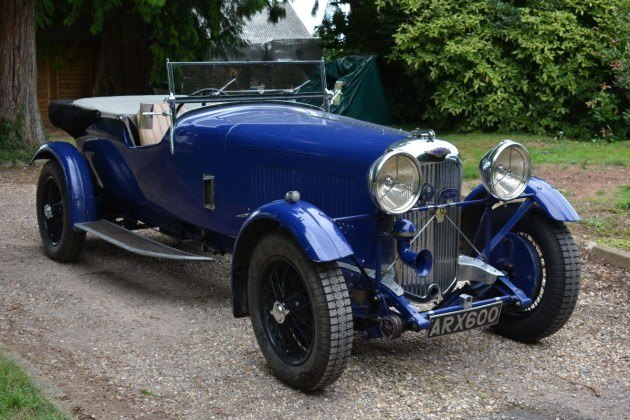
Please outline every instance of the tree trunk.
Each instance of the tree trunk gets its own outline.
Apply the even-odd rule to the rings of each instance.
[[[102,31],[97,71],[93,94],[97,96],[143,94],[149,93],[149,76],[151,61],[151,54],[149,49],[148,28],[144,20],[135,10],[133,6],[123,4],[116,16],[105,20]]]
[[[37,101],[37,89],[35,26],[35,0],[0,0],[0,136],[0,146],[15,148],[43,144],[45,139]]]

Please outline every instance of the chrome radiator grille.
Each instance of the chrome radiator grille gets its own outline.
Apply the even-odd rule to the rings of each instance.
[[[427,277],[419,277],[412,268],[405,265],[399,260],[395,263],[396,280],[410,297],[419,301],[428,301],[447,291],[456,282],[458,257],[459,237],[456,227],[446,219],[439,223],[437,217],[429,224],[412,245],[414,253],[426,247],[433,255],[433,268]],[[421,163],[421,171],[423,183],[433,186],[434,195],[428,202],[435,204],[443,204],[447,201],[440,196],[440,192],[448,187],[454,189],[459,193],[455,200],[459,202],[461,191],[461,164],[453,161],[446,161],[437,163]],[[418,230],[422,229],[435,213],[434,211],[413,211],[403,215],[403,217],[413,222]],[[454,222],[459,225],[460,213],[458,208],[453,207],[447,209],[447,216]]]

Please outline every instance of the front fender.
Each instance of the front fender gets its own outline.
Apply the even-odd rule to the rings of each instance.
[[[74,230],[78,230],[73,226],[78,223],[96,220],[97,214],[95,200],[94,188],[89,168],[85,160],[79,151],[72,144],[65,142],[51,142],[40,147],[31,160],[31,164],[36,160],[56,160],[61,167],[64,173],[68,191],[70,224]]]
[[[526,194],[534,194],[534,200],[538,206],[544,210],[553,220],[564,222],[572,222],[579,221],[580,217],[568,201],[557,189],[541,179],[532,176],[524,192]],[[479,185],[466,197],[465,201],[468,201],[483,198],[487,193],[483,185]]]
[[[233,311],[235,317],[247,316],[249,312],[247,302],[247,274],[249,270],[249,261],[258,239],[271,230],[281,227],[288,231],[310,259],[316,262],[322,262],[335,261],[352,255],[353,251],[343,234],[334,221],[322,211],[308,202],[300,201],[293,203],[282,200],[277,200],[261,207],[251,214],[243,225],[236,240],[232,262],[232,281]]]
[[[241,229],[241,232],[245,231],[249,225],[260,219],[270,219],[289,231],[308,257],[315,262],[324,262],[337,260],[353,254],[352,248],[339,228],[322,210],[305,201],[299,201],[295,203],[291,203],[284,200],[278,200],[261,207],[251,214]]]

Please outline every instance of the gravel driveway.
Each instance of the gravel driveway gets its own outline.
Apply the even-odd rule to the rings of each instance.
[[[397,417],[468,417],[497,416],[535,418],[627,418],[630,405],[629,273],[594,258],[582,247],[583,285],[577,309],[567,326],[554,336],[534,345],[519,344],[482,330],[427,341],[420,334],[408,333],[397,341],[363,341],[356,337],[349,368],[338,382],[325,391],[307,395],[286,387],[270,375],[247,319],[232,318],[229,279],[230,257],[218,257],[215,263],[190,263],[140,258],[89,236],[79,263],[63,266],[43,256],[37,230],[34,203],[37,168],[0,170],[0,340],[24,355],[65,391],[79,418],[191,417],[336,417],[386,416]]]

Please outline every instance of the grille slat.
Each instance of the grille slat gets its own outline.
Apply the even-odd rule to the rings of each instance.
[[[400,260],[395,264],[396,276],[397,281],[409,296],[420,301],[430,301],[429,291],[432,285],[437,285],[441,293],[447,291],[456,282],[459,239],[457,229],[447,220],[440,222],[434,220],[417,239],[412,245],[414,253],[426,247],[433,256],[433,268],[427,277],[418,277],[413,269],[405,265]],[[437,163],[422,163],[421,168],[422,178],[424,182],[434,187],[434,195],[431,202],[441,204],[445,202],[440,196],[440,192],[446,188],[454,188],[458,193],[457,201],[461,192],[461,164],[454,161],[446,161]],[[415,212],[406,213],[403,217],[412,221],[419,231],[435,213],[432,212]],[[454,207],[447,210],[447,216],[459,226],[459,208]]]

